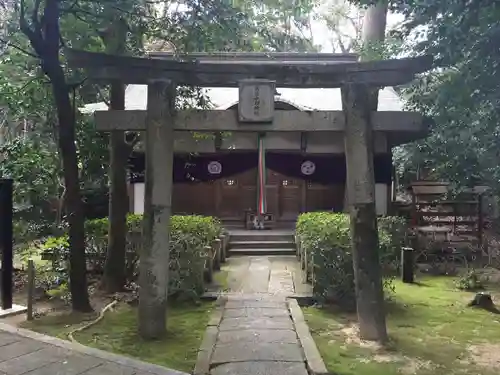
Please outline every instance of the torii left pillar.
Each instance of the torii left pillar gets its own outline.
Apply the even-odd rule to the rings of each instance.
[[[140,255],[139,278],[139,322],[138,326],[140,336],[145,339],[158,339],[166,335],[166,320],[169,266],[170,238],[169,230],[171,213],[171,204],[173,169],[175,85],[171,82],[163,80],[155,80],[148,83],[148,95],[146,127],[146,167],[143,233],[144,242],[142,251]]]

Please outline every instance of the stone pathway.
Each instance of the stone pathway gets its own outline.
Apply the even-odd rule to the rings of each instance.
[[[307,375],[304,356],[290,315],[285,297],[241,295],[242,296],[229,296],[223,309],[222,318],[219,325],[217,339],[210,362],[211,369],[210,374],[215,375],[244,374],[279,375]]]
[[[303,282],[300,266],[295,256],[244,256],[240,257],[232,257],[227,259],[227,263],[223,267],[224,270],[228,271],[228,281],[229,293],[248,294],[265,294],[287,296],[297,295],[302,296],[306,296],[311,294],[311,286]]]
[[[297,259],[292,256],[271,256],[255,257],[245,257],[229,258],[225,268],[229,273],[228,282],[230,291],[219,299],[222,301],[218,316],[213,319],[207,330],[195,374],[206,374],[209,367],[211,375],[247,374],[266,375],[308,375],[306,359],[311,352],[318,357],[319,355],[305,323],[301,312],[295,300],[288,300],[287,297],[298,292],[298,287],[304,291],[305,286],[301,283]],[[298,320],[301,325],[302,329],[296,326]],[[204,368],[204,361],[209,365]],[[304,343],[310,347],[305,348]]]
[[[36,333],[31,331],[20,329],[0,323],[0,375],[127,375],[187,375],[187,374],[113,354]]]

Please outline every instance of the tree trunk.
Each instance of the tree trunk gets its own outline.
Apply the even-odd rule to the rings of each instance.
[[[88,312],[92,311],[89,300],[86,275],[85,238],[84,224],[85,220],[80,190],[77,153],[75,139],[75,116],[70,98],[70,93],[59,58],[59,43],[60,39],[59,22],[59,2],[55,0],[47,0],[45,4],[43,22],[43,34],[31,31],[22,16],[21,28],[28,37],[36,53],[40,56],[42,69],[51,81],[52,89],[57,110],[58,124],[58,143],[61,155],[66,193],[65,199],[69,228],[70,263],[69,272],[72,307],[74,311]]]
[[[109,176],[110,180],[109,195],[109,225],[108,246],[103,279],[103,286],[107,292],[112,293],[122,290],[126,280],[125,272],[126,252],[126,237],[127,231],[126,218],[128,211],[127,170],[127,158],[129,154],[129,148],[124,139],[124,132],[120,131],[113,131],[110,135],[109,147],[110,149],[110,161]],[[116,97],[124,95],[123,85],[117,84],[113,84],[111,91],[111,109],[121,109],[114,105]],[[123,102],[123,97],[119,100]]]
[[[65,199],[67,211],[67,218],[69,226],[70,264],[69,276],[70,280],[70,288],[73,310],[83,312],[87,312],[92,311],[89,300],[86,273],[85,238],[84,224],[85,220],[79,182],[78,164],[76,147],[75,142],[75,128],[74,115],[67,87],[63,80],[62,85],[56,83],[52,77],[52,82],[53,92],[56,103],[59,125],[59,145],[63,166],[63,173],[65,182],[66,194]]]
[[[378,47],[380,49],[385,39],[385,34],[386,28],[388,7],[386,1],[382,1],[368,8],[364,16],[362,32],[362,36],[363,50],[367,52],[361,56],[362,61],[370,58],[372,54],[370,52],[375,52]],[[378,89],[372,89],[370,96],[370,107],[372,111],[376,111],[378,106]]]
[[[127,163],[130,149],[125,140],[125,133],[121,131],[112,131],[110,135],[109,147],[110,155],[109,177],[110,181],[109,190],[109,213],[108,246],[103,279],[103,286],[107,292],[112,293],[122,290],[126,280],[125,270],[126,256],[126,239],[127,231],[126,218],[128,211],[127,170]],[[126,24],[122,19],[102,34],[108,53],[121,54],[125,53],[126,33]],[[110,104],[111,110],[125,110],[125,86],[120,82],[112,82],[111,87]]]
[[[377,109],[378,91],[362,85],[347,85],[342,88],[342,96],[343,108],[346,120],[345,145],[347,176],[347,187],[351,227],[353,262],[355,280],[357,311],[361,338],[368,340],[374,340],[384,343],[388,339],[386,326],[383,289],[379,253],[379,247],[376,208],[375,201],[375,186],[373,156],[374,151],[371,118],[371,111]],[[363,31],[363,41],[365,46],[376,41],[383,41],[385,30],[385,20],[387,7],[383,5],[375,5],[367,10]],[[379,9],[385,9],[385,13]],[[385,18],[382,23],[381,17]]]
[[[387,9],[387,2],[382,1],[377,4],[369,7],[365,13],[363,23],[362,34],[363,46],[366,48],[370,48],[371,43],[379,44],[383,42],[385,38],[386,24],[388,7]]]

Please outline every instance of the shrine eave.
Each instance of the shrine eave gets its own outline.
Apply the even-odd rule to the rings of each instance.
[[[434,60],[431,56],[363,62],[342,62],[329,60],[315,61],[270,61],[264,64],[255,62],[218,59],[210,60],[192,60],[139,57],[122,56],[68,49],[66,55],[69,65],[74,68],[84,68],[89,79],[106,82],[118,80],[126,84],[146,84],[152,80],[163,79],[170,80],[181,86],[214,87],[238,87],[240,81],[245,79],[260,78],[276,81],[276,87],[305,88],[335,88],[351,84],[360,84],[381,87],[402,85],[412,81],[416,75],[430,69]]]

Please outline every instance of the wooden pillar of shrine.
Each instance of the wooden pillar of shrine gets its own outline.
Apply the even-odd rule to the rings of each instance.
[[[175,86],[171,81],[161,80],[156,80],[148,83],[148,97],[146,123],[146,158],[145,197],[143,239],[143,249],[140,255],[139,296],[139,334],[146,339],[155,339],[163,337],[166,332],[166,318],[169,264],[169,251],[170,237],[169,228],[171,213],[172,178],[174,147],[174,120]]]

